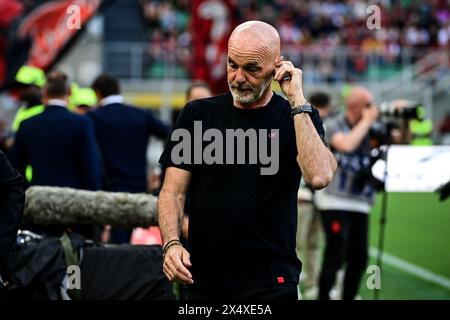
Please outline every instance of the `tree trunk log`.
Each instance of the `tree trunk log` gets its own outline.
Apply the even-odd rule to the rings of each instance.
[[[42,225],[67,224],[95,224],[104,225],[108,224],[113,226],[130,228],[135,227],[145,227],[157,225],[157,197],[149,194],[136,194],[117,192],[90,191],[67,188],[54,187],[32,186],[26,192],[26,202],[24,212],[24,222]]]

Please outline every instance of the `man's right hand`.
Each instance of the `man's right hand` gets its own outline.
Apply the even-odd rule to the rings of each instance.
[[[163,270],[167,278],[171,281],[176,281],[185,284],[193,284],[193,280],[191,274],[187,268],[192,266],[189,257],[190,255],[186,249],[180,245],[175,245],[168,248],[168,249],[164,257]]]
[[[374,105],[370,105],[372,106],[363,109],[362,112],[362,119],[366,120],[367,121],[371,124],[375,122],[377,119],[379,115],[379,111],[377,107]]]

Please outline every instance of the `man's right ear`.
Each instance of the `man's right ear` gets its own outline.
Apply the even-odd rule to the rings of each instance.
[[[97,99],[98,102],[104,98],[102,97],[99,90],[95,89],[94,91],[96,95]]]
[[[41,90],[41,92],[42,98],[47,97],[47,89],[45,85]]]

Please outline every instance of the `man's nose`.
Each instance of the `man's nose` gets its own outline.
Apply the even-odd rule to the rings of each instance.
[[[235,81],[238,83],[242,83],[246,82],[246,79],[243,71],[242,71],[239,67],[236,71]]]

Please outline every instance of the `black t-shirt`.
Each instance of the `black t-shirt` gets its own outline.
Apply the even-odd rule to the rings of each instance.
[[[254,110],[236,108],[233,104],[232,95],[228,94],[190,102],[183,108],[173,129],[184,129],[191,134],[193,146],[196,132],[199,139],[198,130],[194,133],[194,121],[201,121],[203,134],[207,129],[218,129],[223,135],[224,145],[226,140],[226,131],[232,129],[255,130],[258,134],[258,149],[262,139],[266,139],[273,164],[275,160],[275,147],[274,139],[279,139],[279,167],[275,174],[261,174],[261,169],[270,165],[259,156],[256,164],[250,161],[249,153],[250,143],[245,143],[246,159],[245,164],[231,164],[227,159],[227,149],[223,148],[223,164],[193,164],[195,147],[191,149],[192,162],[180,164],[171,157],[172,151],[181,142],[173,140],[173,134],[160,159],[162,165],[168,167],[177,167],[192,172],[188,194],[190,219],[188,248],[192,264],[191,271],[195,289],[214,291],[225,294],[260,286],[286,282],[298,282],[301,264],[296,255],[297,195],[301,173],[296,160],[297,152],[294,123],[290,114],[291,109],[287,100],[274,93],[269,103],[264,107]],[[315,109],[312,118],[316,129],[323,138],[324,132],[318,112]],[[236,157],[241,146],[234,148],[234,163],[238,163]],[[203,150],[211,141],[202,143]]]

